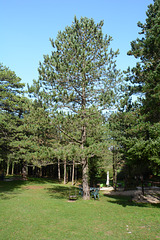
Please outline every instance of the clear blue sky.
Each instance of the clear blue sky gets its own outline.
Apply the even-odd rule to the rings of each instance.
[[[113,40],[111,46],[115,50],[120,49],[120,54],[117,60],[117,65],[119,69],[124,70],[129,66],[133,67],[135,64],[135,58],[127,56],[127,51],[130,50],[130,42],[137,38],[139,29],[137,26],[138,21],[145,23],[147,6],[153,2],[153,0],[0,0],[0,7],[1,11],[0,16],[0,35],[0,62],[14,71],[22,80],[22,82],[32,84],[32,79],[38,79],[38,73],[37,69],[39,65],[39,61],[43,61],[43,54],[50,54],[52,49],[49,38],[55,39],[59,30],[63,31],[66,25],[71,25],[75,15],[76,15],[78,19],[82,16],[83,17],[93,18],[97,22],[104,19],[103,33],[112,36]]]

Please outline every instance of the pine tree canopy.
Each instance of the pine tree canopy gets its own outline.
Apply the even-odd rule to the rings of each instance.
[[[39,72],[40,77],[38,83],[41,88],[40,91],[44,102],[45,102],[49,109],[55,107],[67,112],[71,117],[66,119],[70,122],[65,126],[63,123],[59,114],[54,114],[56,121],[56,126],[59,126],[59,131],[69,139],[81,147],[81,157],[83,177],[83,185],[84,199],[89,199],[88,176],[88,158],[94,155],[97,150],[98,142],[101,138],[98,133],[100,129],[98,131],[97,110],[101,115],[100,111],[113,106],[117,100],[119,93],[118,91],[120,86],[121,74],[116,68],[115,58],[119,51],[114,52],[110,47],[111,37],[102,34],[103,20],[96,24],[93,19],[89,19],[85,17],[79,20],[75,17],[71,26],[67,26],[63,32],[59,32],[55,41],[50,39],[53,49],[51,55],[44,55],[44,63],[40,63]],[[73,128],[74,125],[77,124],[77,128]],[[97,133],[95,137],[93,131]],[[73,118],[75,120],[72,126]]]
[[[152,122],[160,121],[160,62],[160,0],[154,0],[154,4],[150,4],[148,7],[146,22],[143,24],[139,22],[138,25],[141,29],[140,35],[142,35],[142,38],[132,42],[131,45],[131,51],[128,52],[129,55],[133,55],[137,58],[140,58],[140,61],[135,68],[132,69],[132,74],[130,77],[131,83],[135,84],[134,91],[144,94],[144,98],[142,100],[143,107],[143,111],[146,115],[146,119]],[[154,107],[152,106],[156,106],[156,110]]]
[[[0,100],[0,110],[3,111],[1,110],[8,112],[16,114],[15,113],[21,114],[21,108],[20,103],[22,99],[23,87],[26,85],[20,82],[22,80],[18,77],[17,77],[15,73],[2,65],[1,63],[0,65],[0,93],[1,91]]]
[[[21,80],[14,72],[0,64],[0,135],[1,139],[0,144],[0,154],[4,160],[10,159],[12,158],[15,162],[16,158],[15,155],[18,150],[18,147],[15,147],[15,142],[17,141],[18,137],[18,133],[17,129],[22,123],[22,116],[25,110],[25,103],[27,100],[23,95],[23,90],[24,84],[20,82]]]
[[[46,94],[50,92],[50,96],[46,95],[52,103],[56,103],[60,107],[65,107],[71,111],[76,112],[84,107],[89,107],[93,104],[98,107],[109,107],[115,100],[117,92],[116,91],[116,85],[118,80],[119,72],[116,68],[114,57],[117,57],[118,51],[114,52],[109,46],[111,41],[111,36],[103,36],[102,29],[103,25],[103,21],[97,24],[96,24],[93,19],[81,18],[79,21],[75,16],[74,21],[70,27],[67,26],[63,32],[59,32],[55,41],[50,40],[54,50],[50,56],[48,55],[44,56],[44,63],[40,65],[39,69],[41,86],[44,86]]]

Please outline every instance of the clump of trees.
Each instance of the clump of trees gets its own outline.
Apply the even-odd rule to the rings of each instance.
[[[103,22],[96,24],[93,19],[83,18],[79,20],[75,17],[71,26],[67,26],[64,31],[59,32],[55,41],[50,39],[53,49],[50,55],[45,55],[44,60],[39,67],[39,80],[33,81],[33,85],[28,87],[28,98],[24,94],[24,85],[14,72],[0,64],[0,136],[0,168],[6,168],[8,173],[11,165],[14,173],[14,166],[18,163],[21,167],[21,171],[26,173],[27,166],[39,168],[39,175],[43,176],[44,166],[50,166],[47,171],[51,173],[55,171],[59,180],[63,176],[65,184],[67,180],[67,167],[73,185],[75,175],[82,173],[83,193],[84,200],[90,199],[89,184],[94,184],[94,179],[104,171],[106,165],[113,159],[113,177],[115,190],[117,179],[117,166],[122,166],[125,171],[125,178],[126,186],[131,184],[131,180],[140,178],[143,182],[144,177],[150,174],[159,174],[160,156],[160,112],[159,108],[160,80],[160,43],[159,38],[160,24],[160,0],[155,0],[153,4],[148,6],[147,17],[145,24],[139,23],[142,37],[131,43],[131,50],[127,53],[136,57],[139,61],[134,69],[125,72],[125,78],[116,67],[116,58],[119,51],[113,51],[110,47],[112,37],[102,34]],[[106,111],[116,109],[115,113],[106,116]],[[137,100],[133,102],[131,97],[137,95]]]
[[[129,88],[126,92],[126,97],[121,101],[121,105],[118,112],[110,117],[110,123],[113,137],[120,147],[120,150],[126,163],[125,168],[127,181],[137,175],[143,181],[144,177],[148,177],[149,174],[159,174],[160,156],[160,103],[159,99],[160,95],[160,40],[159,36],[160,26],[160,1],[157,0],[153,2],[155,3],[148,6],[147,17],[146,22],[143,24],[139,22],[138,25],[141,30],[139,34],[143,37],[131,42],[131,49],[127,54],[133,56],[139,60],[136,67],[126,72],[126,78]],[[137,95],[137,100],[133,103],[130,98],[134,95]]]

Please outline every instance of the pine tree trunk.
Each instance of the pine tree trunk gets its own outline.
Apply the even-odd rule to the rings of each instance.
[[[60,159],[58,157],[58,180],[59,182],[61,178],[60,167]]]
[[[7,167],[6,176],[10,175],[9,174],[10,161],[9,159],[7,162]]]
[[[116,162],[115,149],[113,149],[113,187],[116,192],[117,189],[117,166]]]
[[[88,159],[85,157],[83,157],[82,160],[82,174],[83,190],[83,199],[85,200],[89,200],[90,198],[89,182],[88,177]],[[82,122],[84,122],[83,121],[86,117],[86,101],[85,84],[85,80],[83,84],[82,95],[82,111],[83,109]],[[84,146],[86,142],[87,136],[87,132],[85,123],[83,123],[82,127],[82,144],[81,146],[83,151],[84,147]],[[84,74],[84,80],[86,79],[85,72]],[[83,64],[85,68],[85,63],[83,63]]]
[[[83,199],[85,200],[89,200],[90,198],[89,182],[88,179],[88,159],[85,157],[86,158],[82,158],[82,174],[83,190]],[[86,129],[84,125],[82,128],[82,149],[84,149],[84,144],[86,141]]]
[[[40,167],[39,172],[39,176],[42,177],[42,167]]]
[[[73,159],[73,163],[72,174],[72,185],[74,185],[74,176],[75,172],[74,174],[75,170],[75,161]]]
[[[70,165],[69,169],[68,178],[70,182],[72,179],[72,167]]]
[[[14,160],[12,163],[12,173],[10,174],[14,175]]]
[[[27,167],[25,163],[22,169],[22,174],[23,180],[26,180],[27,178]]]
[[[78,172],[77,165],[75,165],[75,182],[77,182],[78,178]]]
[[[65,157],[64,164],[64,184],[66,184],[67,175],[66,166],[66,159]]]
[[[90,193],[89,186],[88,181],[89,183],[88,178],[88,160],[87,158],[83,158],[82,161],[82,173],[83,189],[83,199],[85,200],[89,200],[90,198]]]

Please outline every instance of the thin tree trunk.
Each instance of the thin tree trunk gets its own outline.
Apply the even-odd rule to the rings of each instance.
[[[117,189],[117,166],[115,166],[115,192]]]
[[[7,162],[7,167],[6,176],[10,175],[9,174],[10,161],[9,158]]]
[[[72,174],[72,185],[74,185],[74,176],[75,172],[74,174],[75,170],[75,161],[73,159],[73,163]]]
[[[88,181],[88,160],[87,158],[83,158],[82,161],[82,171],[83,187],[83,199],[85,200],[89,200],[90,198],[90,193]]]
[[[61,178],[60,167],[60,159],[58,157],[58,178],[59,182]]]
[[[72,179],[72,167],[70,166],[69,165],[68,176],[69,181],[73,180]]]
[[[41,178],[42,176],[42,165],[39,170],[39,174]]]
[[[78,174],[77,165],[75,165],[75,179],[76,183],[78,179]]]
[[[113,187],[116,192],[117,189],[117,163],[115,153],[115,148],[113,148]]]
[[[87,137],[87,133],[86,126],[85,122],[83,122],[85,120],[86,116],[86,90],[85,92],[86,86],[86,75],[84,71],[83,78],[82,95],[82,106],[81,110],[83,111],[82,120],[83,124],[82,127],[82,133],[81,138],[82,142],[81,147],[83,151],[84,147],[84,146],[86,142]],[[88,171],[89,167],[88,165],[88,161],[87,157],[82,157],[82,173],[83,191],[83,199],[85,200],[89,200],[90,198],[90,191],[89,186]],[[86,65],[86,64],[84,58],[83,64],[84,69]]]
[[[22,169],[22,174],[23,180],[26,180],[27,178],[27,167],[25,163]]]
[[[82,160],[82,174],[83,190],[83,199],[85,200],[89,200],[90,198],[89,182],[88,179],[88,159],[85,157],[83,157]],[[82,128],[82,144],[81,146],[83,150],[84,148],[84,144],[86,141],[86,128],[84,125]]]
[[[65,157],[64,164],[64,184],[66,184],[67,175],[66,166],[66,159]]]
[[[15,164],[13,160],[12,165],[12,173],[10,174],[14,175],[14,164]]]

